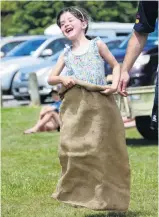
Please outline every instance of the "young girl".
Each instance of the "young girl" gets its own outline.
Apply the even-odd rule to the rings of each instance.
[[[52,85],[60,83],[63,85],[61,92],[63,99],[60,110],[61,126],[59,153],[60,164],[62,168],[61,175],[56,191],[52,196],[55,199],[72,205],[85,207],[96,210],[111,210],[126,211],[129,205],[130,175],[128,157],[126,148],[124,128],[120,112],[113,97],[113,93],[116,92],[120,76],[120,66],[107,47],[99,38],[88,40],[85,35],[87,31],[89,18],[85,10],[75,7],[70,7],[62,10],[57,17],[57,23],[65,36],[72,41],[72,47],[67,46],[62,54],[59,58],[56,65],[47,82]],[[104,60],[108,62],[113,68],[113,81],[111,86],[106,85],[104,70]],[[60,73],[65,65],[67,68],[67,75],[63,77]]]

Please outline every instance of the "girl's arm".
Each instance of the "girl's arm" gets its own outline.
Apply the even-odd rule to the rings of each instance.
[[[61,83],[66,87],[69,88],[73,86],[74,84],[75,86],[75,81],[73,80],[74,79],[68,76],[60,76],[60,74],[63,69],[65,65],[64,58],[64,53],[62,53],[59,57],[57,62],[50,75],[48,78],[48,84],[53,85],[55,85]]]
[[[48,78],[48,83],[51,85],[55,85],[61,83],[62,83],[61,77],[63,76],[59,76],[65,65],[64,60],[64,54],[62,53],[59,57],[57,62],[55,66],[52,70]]]
[[[109,50],[105,43],[103,41],[99,40],[98,42],[97,40],[98,50],[99,48],[99,53],[104,60],[108,62],[113,69],[112,75],[113,73],[113,79],[112,83],[111,88],[114,89],[114,93],[117,89],[120,77],[120,65],[112,54]]]

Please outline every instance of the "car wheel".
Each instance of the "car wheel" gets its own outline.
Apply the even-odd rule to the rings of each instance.
[[[158,130],[153,130],[150,128],[151,118],[150,116],[137,116],[136,118],[135,116],[136,125],[137,129],[142,136],[146,139],[151,140],[158,140]]]
[[[17,71],[13,76],[11,81],[10,88],[10,92],[14,97],[13,92],[13,81],[17,73]]]

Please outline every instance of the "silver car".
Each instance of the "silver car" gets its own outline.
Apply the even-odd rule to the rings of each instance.
[[[34,72],[37,74],[39,87],[39,91],[41,98],[42,102],[49,94],[51,89],[51,86],[47,84],[47,79],[50,72],[48,71],[54,67],[61,52],[61,51],[46,60],[38,64],[32,65],[33,66],[23,68],[17,72],[13,81],[12,88],[12,93],[16,100],[21,100],[30,98],[28,86],[29,76],[30,73]]]
[[[35,35],[31,36],[32,35],[28,36],[30,35],[26,36],[11,36],[2,38],[2,40],[0,42],[0,58],[3,58],[4,56],[18,45],[24,42],[40,36]]]
[[[60,37],[54,37],[45,41],[31,56],[23,57],[18,58],[5,61],[1,63],[0,67],[0,71],[1,71],[0,75],[2,86],[2,90],[4,94],[9,93],[11,93],[12,85],[13,80],[15,75],[19,70],[29,68],[29,67],[34,69],[34,66],[37,65],[44,64],[44,67],[46,66],[45,64],[47,61],[48,58],[49,60],[49,63],[51,63],[50,59],[49,59],[51,54],[55,54],[62,50],[65,46],[65,44],[71,43],[68,40],[63,37],[59,38]]]

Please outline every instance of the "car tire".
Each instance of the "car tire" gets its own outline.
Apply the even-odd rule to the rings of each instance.
[[[158,140],[158,130],[153,130],[150,128],[151,118],[150,116],[137,116],[136,118],[135,116],[136,125],[137,129],[142,136],[146,139],[151,140],[156,140],[154,141]]]
[[[17,71],[13,76],[11,81],[10,88],[10,92],[14,97],[13,90],[13,81],[17,73]]]

